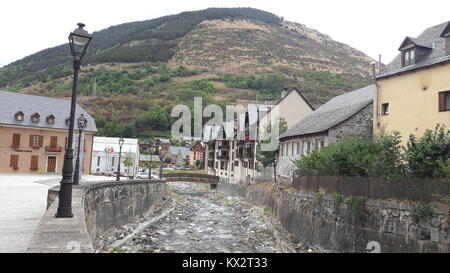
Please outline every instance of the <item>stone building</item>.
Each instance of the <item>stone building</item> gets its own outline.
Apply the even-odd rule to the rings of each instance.
[[[0,172],[24,172],[47,173],[62,173],[65,151],[67,144],[71,101],[69,100],[11,92],[0,91]],[[93,140],[94,135],[97,131],[94,119],[77,103],[75,117],[76,120],[82,113],[88,122],[81,136],[80,162],[81,172],[88,175],[90,168]],[[77,146],[79,137],[76,122],[73,143],[75,157],[78,153]]]
[[[372,131],[373,105],[373,99],[375,91],[375,85],[369,85],[369,86],[335,97],[307,116],[280,136],[280,155],[277,167],[277,174],[281,179],[291,180],[293,173],[296,168],[295,163],[303,154],[308,154],[314,149],[320,149],[327,146],[329,143],[337,141],[345,136],[356,135],[370,135]]]

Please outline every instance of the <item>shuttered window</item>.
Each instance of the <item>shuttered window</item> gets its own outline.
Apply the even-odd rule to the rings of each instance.
[[[11,167],[16,170],[18,169],[19,155],[11,155],[10,162],[10,167]]]
[[[30,135],[29,146],[33,148],[38,148],[42,147],[43,143],[43,136],[35,135]]]
[[[57,136],[51,136],[50,145],[52,147],[57,147],[57,138],[58,140]]]
[[[13,148],[19,148],[20,146],[20,140],[21,134],[13,134],[12,147]]]
[[[439,96],[439,111],[450,111],[450,91],[446,91],[444,92],[440,92],[438,96]]]
[[[38,168],[39,156],[35,155],[34,155],[32,156],[31,157],[31,164],[30,169],[33,170],[38,170]]]

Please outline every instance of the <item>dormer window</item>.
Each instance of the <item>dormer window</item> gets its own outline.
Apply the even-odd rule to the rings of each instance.
[[[24,113],[21,111],[20,111],[16,113],[15,116],[15,120],[18,121],[23,121],[24,119]]]
[[[403,55],[403,67],[409,66],[415,64],[415,50],[413,49],[405,51],[404,51],[402,55]]]
[[[40,115],[37,113],[36,113],[32,115],[31,118],[32,122],[37,123],[40,121]]]
[[[432,51],[433,47],[432,43],[426,40],[409,37],[406,37],[402,43],[399,49],[401,52],[401,67],[407,67],[419,63]]]
[[[53,115],[49,115],[47,118],[47,123],[50,124],[54,124],[55,122],[55,116]]]
[[[68,127],[70,123],[70,118],[66,118],[65,122]]]

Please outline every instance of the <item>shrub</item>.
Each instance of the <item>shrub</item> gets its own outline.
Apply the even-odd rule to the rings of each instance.
[[[427,130],[421,138],[417,138],[413,135],[410,136],[408,141],[405,155],[405,159],[407,163],[408,170],[411,176],[423,178],[435,178],[450,177],[450,130],[446,130],[444,125],[437,125],[434,131]]]
[[[302,156],[297,162],[297,166],[303,174],[333,175],[354,176],[363,176],[396,177],[402,175],[403,170],[401,149],[400,142],[400,137],[398,133],[386,136],[366,137],[349,137],[336,143],[332,143],[327,147],[319,151],[316,150],[307,155]]]
[[[411,209],[411,215],[414,222],[419,222],[421,218],[422,219],[427,219],[433,216],[433,208],[434,208],[432,204],[423,202],[418,202],[413,205]]]

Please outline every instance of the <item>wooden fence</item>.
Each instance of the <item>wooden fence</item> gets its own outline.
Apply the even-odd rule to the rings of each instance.
[[[361,177],[331,176],[301,176],[297,170],[293,175],[293,187],[296,189],[309,192],[316,192],[323,191],[329,193],[340,193],[345,195],[358,196],[362,196],[375,199],[399,199],[421,201],[430,201],[437,200],[444,195],[450,195],[450,181],[447,179],[426,179],[404,178],[383,178]]]

